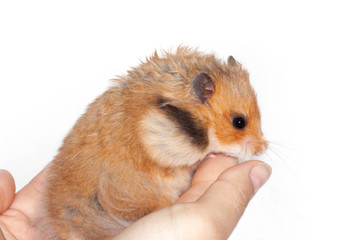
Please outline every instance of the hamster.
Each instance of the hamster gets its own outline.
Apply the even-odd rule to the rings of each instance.
[[[255,93],[249,82],[249,75],[231,55],[226,62],[218,59],[213,54],[207,54],[185,47],[179,47],[175,53],[168,52],[160,56],[156,53],[138,66],[130,70],[126,76],[122,76],[115,80],[115,84],[93,102],[79,119],[64,141],[55,159],[50,163],[48,184],[45,199],[46,208],[51,227],[58,239],[68,239],[75,237],[82,239],[109,239],[119,233],[133,222],[154,211],[172,204],[189,188],[193,174],[200,162],[209,155],[220,153],[246,160],[265,151],[268,146],[261,129],[260,114]]]

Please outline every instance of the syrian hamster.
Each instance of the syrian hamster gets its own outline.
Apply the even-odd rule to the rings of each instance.
[[[126,76],[119,77],[111,87],[91,104],[77,122],[64,141],[56,157],[50,164],[45,203],[50,224],[58,239],[68,239],[74,237],[82,239],[109,239],[138,219],[154,211],[172,204],[190,186],[193,174],[199,164],[207,155],[220,153],[246,160],[253,156],[263,153],[268,146],[261,129],[260,114],[255,93],[249,82],[249,75],[231,55],[225,62],[210,54],[206,54],[187,47],[180,47],[174,52],[165,52],[159,56],[156,52],[138,66],[130,70]]]

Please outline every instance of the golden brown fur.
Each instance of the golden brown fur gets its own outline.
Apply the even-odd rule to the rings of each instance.
[[[79,236],[85,239],[106,239],[118,233],[130,223],[151,212],[171,204],[189,187],[192,174],[199,162],[210,152],[223,152],[231,155],[242,154],[241,151],[249,151],[252,155],[263,151],[266,147],[260,127],[260,116],[254,92],[250,85],[247,72],[243,70],[240,64],[226,63],[218,60],[212,55],[205,55],[191,49],[180,47],[175,54],[167,53],[162,57],[155,54],[144,63],[128,72],[127,76],[120,77],[111,88],[98,98],[89,106],[86,112],[77,122],[65,140],[57,155],[51,164],[50,175],[46,200],[48,212],[52,227],[60,239],[68,239],[72,236]],[[210,142],[202,148],[194,146],[188,136],[170,119],[162,111],[156,103],[159,96],[166,100],[165,105],[170,104],[189,112],[196,119],[196,124],[206,129]],[[206,72],[214,81],[215,89],[207,104],[202,104],[194,93],[192,80],[200,72]],[[244,131],[233,128],[231,118],[240,113],[249,117],[248,127]],[[241,148],[238,153],[232,151],[236,148]]]

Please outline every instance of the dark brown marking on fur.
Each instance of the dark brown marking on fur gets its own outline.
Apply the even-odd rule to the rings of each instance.
[[[92,202],[95,203],[96,206],[99,211],[105,211],[102,206],[100,202],[99,201],[98,196],[96,193],[92,199]]]
[[[184,109],[168,104],[164,98],[159,96],[156,103],[161,110],[177,125],[179,130],[188,135],[191,139],[191,143],[203,150],[207,147],[209,141],[207,133],[207,129],[200,124],[199,121],[194,118],[190,112]]]
[[[64,209],[66,212],[67,216],[72,217],[77,216],[81,214],[77,209],[71,206],[65,206]]]

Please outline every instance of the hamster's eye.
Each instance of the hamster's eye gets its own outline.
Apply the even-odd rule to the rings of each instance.
[[[237,129],[244,129],[246,127],[247,123],[247,121],[245,117],[243,116],[237,116],[235,117],[234,117],[232,122],[233,126]]]

